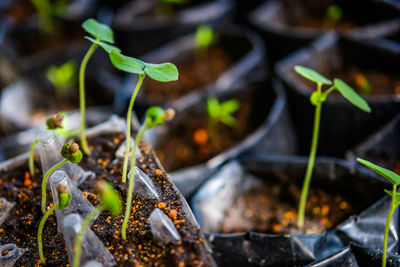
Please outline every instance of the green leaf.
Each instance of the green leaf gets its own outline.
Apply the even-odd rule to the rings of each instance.
[[[155,126],[163,124],[165,121],[165,113],[164,109],[158,106],[152,106],[146,110],[145,116],[146,118],[146,122],[149,128],[155,127]]]
[[[82,28],[88,33],[94,36],[96,39],[110,43],[114,43],[114,35],[112,29],[108,26],[104,24],[97,22],[95,19],[91,18],[89,19],[88,19],[82,23]]]
[[[219,118],[220,112],[220,105],[218,99],[215,97],[209,97],[207,100],[207,111],[210,117],[217,118]]]
[[[237,121],[234,117],[228,114],[223,115],[220,119],[220,121],[224,123],[225,124],[230,127],[234,127]]]
[[[82,159],[83,155],[81,151],[78,146],[77,150],[75,152],[71,151],[73,149],[74,145],[76,146],[77,144],[64,144],[61,151],[61,156],[71,162],[76,164],[80,162]]]
[[[145,63],[142,61],[132,57],[125,56],[114,50],[113,49],[109,55],[112,63],[117,69],[127,72],[137,74],[144,74]]]
[[[97,190],[99,191],[101,202],[101,204],[105,206],[107,210],[111,211],[109,212],[114,216],[118,216],[121,214],[122,210],[121,198],[119,194],[108,182],[104,181],[99,181],[96,185]]]
[[[179,75],[177,69],[175,65],[171,63],[153,64],[146,63],[145,72],[148,76],[155,80],[162,82],[166,82],[175,81],[177,80]]]
[[[391,171],[379,166],[372,163],[366,160],[365,160],[358,158],[357,157],[357,161],[361,163],[378,174],[382,176],[388,180],[393,184],[395,185],[399,185],[400,183],[400,175],[396,174],[395,172]]]
[[[59,203],[59,209],[61,210],[65,208],[69,205],[71,199],[71,195],[68,193],[59,193],[58,197]]]
[[[315,71],[309,68],[302,66],[301,66],[298,65],[294,68],[297,73],[305,78],[318,84],[325,85],[331,85],[332,83],[333,82],[322,75]]]
[[[101,47],[109,54],[110,54],[112,50],[114,50],[120,53],[122,51],[117,47],[101,41],[98,41],[90,37],[86,36],[85,37],[85,38],[92,42],[97,44]]]
[[[339,79],[335,78],[337,79],[334,79],[334,86],[342,95],[345,98],[349,101],[354,105],[365,112],[369,112],[372,110],[371,109],[366,101],[360,96],[348,85],[343,81]]]
[[[195,45],[196,47],[205,48],[210,46],[214,40],[215,39],[214,34],[212,28],[208,25],[199,25],[197,29],[195,35]]]
[[[222,103],[221,106],[222,112],[225,114],[231,114],[237,111],[240,107],[240,103],[239,101],[235,99],[230,99],[232,100],[228,100]]]

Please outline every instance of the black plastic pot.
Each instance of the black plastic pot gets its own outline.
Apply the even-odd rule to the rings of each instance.
[[[328,158],[317,158],[315,169],[311,184],[311,188],[319,188],[343,193],[362,203],[365,209],[375,201],[378,201],[358,216],[351,217],[346,221],[330,230],[321,234],[299,234],[279,235],[250,232],[229,234],[215,233],[226,209],[236,197],[250,189],[250,175],[266,182],[276,181],[301,185],[308,158],[273,156],[259,156],[257,157],[245,157],[238,161],[232,161],[223,167],[204,184],[194,196],[191,202],[194,213],[207,235],[214,252],[214,257],[219,265],[224,266],[303,266],[318,260],[326,259],[339,252],[351,243],[358,243],[373,249],[382,248],[386,216],[391,204],[390,196],[386,196],[379,200],[384,195],[383,188],[391,186],[382,179],[370,175],[368,171],[358,165],[354,171],[351,164],[343,160]],[[399,242],[398,238],[399,218],[397,211],[391,222],[392,226],[389,235],[389,251],[397,253]],[[331,266],[349,266],[344,263]]]
[[[134,56],[142,55],[176,38],[194,31],[199,24],[206,24],[219,23],[228,18],[233,10],[233,4],[231,0],[211,0],[191,1],[170,18],[160,18],[156,16],[156,11],[157,1],[153,0],[132,0],[116,11],[114,22],[112,26],[115,31],[116,40],[120,47],[126,54]]]
[[[353,81],[353,70],[364,74],[372,82],[370,73],[375,72],[387,75],[393,80],[389,87],[392,92],[379,95],[372,94],[365,98],[372,109],[372,113],[365,113],[355,107],[338,94],[331,94],[323,105],[318,150],[319,155],[343,157],[346,151],[353,147],[367,136],[386,123],[400,112],[400,99],[394,94],[395,82],[400,80],[400,50],[395,47],[385,45],[385,42],[353,39],[332,34],[328,34],[314,42],[310,46],[296,52],[279,62],[275,67],[277,74],[283,81],[287,89],[289,106],[296,131],[299,139],[301,155],[308,154],[312,135],[313,119],[315,107],[309,102],[309,97],[315,86],[308,82],[294,71],[294,65],[303,65],[314,69],[327,77],[331,78],[339,72],[339,77],[351,85]],[[373,88],[382,88],[373,84]]]
[[[170,174],[174,182],[183,194],[187,197],[191,195],[207,178],[219,166],[228,160],[244,153],[258,154],[259,153],[282,154],[288,155],[296,153],[296,140],[287,114],[285,95],[278,83],[270,84],[263,80],[256,80],[252,82],[250,81],[211,95],[217,97],[221,101],[235,98],[241,102],[252,101],[253,107],[248,120],[256,123],[251,127],[256,127],[254,131],[248,134],[244,139],[217,155],[200,164],[183,168],[174,171]],[[182,109],[178,109],[176,116],[173,121],[159,127],[154,128],[146,132],[147,139],[156,152],[164,143],[169,142],[169,138],[177,131],[181,132],[189,126],[185,124],[187,118],[207,118],[206,103],[207,95],[203,95],[193,104]],[[164,153],[166,160],[170,161],[171,157],[167,154],[167,151],[159,151]]]
[[[348,0],[329,1],[291,0],[274,0],[266,2],[250,14],[249,19],[254,26],[259,29],[268,44],[268,48],[271,53],[271,61],[274,62],[296,49],[309,43],[314,39],[331,30],[313,26],[307,27],[299,24],[299,20],[306,18],[308,13],[318,17],[323,18],[328,6],[334,4],[339,5],[343,12],[343,19],[356,24],[354,28],[350,29],[344,29],[338,28],[341,32],[366,38],[377,37],[381,36],[389,32],[400,23],[399,18],[399,10],[397,10],[390,5],[385,3],[371,0],[361,2]],[[374,13],[374,17],[369,15]]]

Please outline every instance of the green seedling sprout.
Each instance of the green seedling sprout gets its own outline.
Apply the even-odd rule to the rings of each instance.
[[[87,64],[90,58],[99,45],[102,49],[109,54],[112,50],[119,51],[121,50],[113,45],[114,41],[114,35],[112,29],[106,25],[98,22],[92,18],[83,22],[82,27],[85,31],[91,35],[91,37],[87,36],[85,38],[93,43],[92,44],[83,59],[80,66],[79,75],[79,91],[80,105],[81,125],[80,129],[81,145],[83,151],[86,155],[90,155],[90,150],[87,144],[87,141],[85,133],[85,72]]]
[[[47,78],[52,84],[54,86],[57,99],[61,99],[65,97],[67,89],[75,84],[76,80],[77,66],[75,61],[71,60],[58,67],[54,65],[51,66],[47,69],[46,74]]]
[[[366,76],[360,73],[356,73],[354,77],[354,81],[356,85],[360,90],[360,94],[363,96],[367,96],[370,95],[373,90],[372,84],[369,81]]]
[[[39,16],[39,26],[41,30],[42,31],[46,33],[53,33],[55,29],[54,28],[53,17],[56,15],[61,15],[64,11],[68,1],[64,0],[61,0],[54,3],[50,3],[52,2],[48,0],[30,0],[36,9]]]
[[[376,173],[380,175],[392,183],[393,187],[392,191],[386,190],[385,188],[385,192],[390,195],[392,199],[391,203],[391,207],[389,211],[386,223],[384,237],[383,250],[382,267],[386,267],[387,247],[388,235],[391,221],[393,214],[395,210],[400,204],[400,194],[397,190],[397,187],[400,183],[400,176],[394,172],[374,164],[366,160],[360,159],[362,158],[357,158],[357,161],[361,163]]]
[[[104,181],[99,181],[95,184],[96,190],[99,194],[100,198],[100,204],[87,215],[83,221],[80,229],[76,237],[74,251],[73,267],[79,267],[81,255],[82,245],[83,240],[86,234],[87,229],[91,224],[95,217],[104,211],[107,210],[115,217],[119,216],[122,212],[122,208],[121,199],[119,194],[108,182]]]
[[[220,103],[216,97],[209,97],[206,104],[208,116],[208,131],[210,135],[211,140],[213,140],[217,149],[220,147],[220,141],[218,127],[218,123],[220,122],[232,128],[235,127],[237,121],[236,120],[233,115],[240,107],[240,102],[236,99],[231,99]]]
[[[54,130],[58,129],[63,128],[62,121],[63,123],[64,116],[61,114],[60,113],[53,115],[51,118],[47,119],[46,123],[48,131],[49,130]],[[38,141],[37,137],[33,142],[30,147],[29,160],[29,171],[32,178],[34,175],[34,155],[35,147]]]
[[[46,187],[47,181],[50,175],[57,169],[69,161],[72,163],[76,164],[80,162],[83,156],[81,150],[79,150],[79,146],[76,142],[71,144],[66,144],[62,147],[61,154],[61,155],[64,159],[60,162],[55,165],[47,171],[42,181],[42,198],[41,205],[42,213],[45,214],[46,210]]]
[[[57,186],[58,196],[58,204],[54,205],[48,210],[47,211],[42,218],[39,225],[37,237],[38,243],[38,248],[39,252],[40,260],[42,264],[46,264],[43,251],[42,237],[43,229],[45,223],[49,216],[57,209],[63,210],[65,208],[69,205],[71,199],[71,195],[67,192],[67,188],[64,184],[60,184]]]
[[[172,109],[167,109],[165,110],[158,106],[154,106],[149,108],[146,112],[145,116],[145,120],[136,136],[132,152],[130,165],[131,169],[129,180],[128,194],[127,195],[126,206],[124,219],[121,231],[121,235],[124,240],[126,240],[126,230],[130,215],[132,199],[132,195],[134,186],[134,172],[136,160],[136,149],[140,142],[145,131],[158,125],[160,125],[167,121],[171,120],[175,115],[175,111]]]
[[[332,91],[336,90],[353,105],[365,112],[370,112],[371,110],[367,102],[361,97],[348,85],[342,80],[335,78],[333,82],[315,71],[311,69],[301,66],[295,66],[295,71],[300,75],[312,82],[316,83],[318,89],[312,93],[310,97],[311,104],[316,107],[314,115],[314,122],[310,154],[302,189],[300,199],[298,210],[297,226],[301,229],[304,225],[305,210],[307,198],[314,166],[317,149],[322,103],[326,101],[327,97]],[[322,92],[322,87],[326,85],[331,87]]]
[[[343,12],[341,8],[337,5],[336,5],[332,4],[334,5],[329,5],[326,10],[324,23],[326,27],[335,28],[336,25],[339,20],[342,19],[343,16]]]
[[[118,69],[122,71],[139,75],[139,79],[133,92],[129,105],[127,113],[126,150],[123,165],[122,178],[122,182],[126,184],[126,179],[127,173],[130,145],[131,121],[132,111],[136,97],[139,91],[144,79],[147,75],[151,78],[158,81],[163,82],[167,82],[174,81],[178,79],[178,71],[175,65],[171,63],[154,64],[146,63],[138,59],[131,57],[125,56],[121,54],[118,51],[114,50],[110,52],[110,59],[113,65]]]

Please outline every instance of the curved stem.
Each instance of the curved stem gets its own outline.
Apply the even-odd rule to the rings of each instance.
[[[46,264],[44,257],[42,239],[42,234],[44,225],[51,213],[53,213],[59,206],[59,204],[56,204],[47,211],[42,218],[39,225],[37,239],[38,243],[38,247],[40,260],[42,264]]]
[[[130,215],[132,201],[132,197],[134,185],[134,178],[136,158],[136,149],[146,129],[148,128],[146,122],[144,122],[144,123],[139,131],[136,136],[134,146],[132,151],[131,160],[130,167],[131,165],[131,170],[129,180],[129,184],[127,197],[126,204],[125,214],[123,223],[121,233],[123,239],[126,240],[126,230]]]
[[[38,139],[35,139],[31,145],[30,147],[29,160],[29,171],[32,178],[34,175],[34,157],[35,147],[38,141]]]
[[[94,43],[93,43],[87,52],[81,63],[79,74],[79,87],[80,109],[81,123],[80,127],[81,147],[83,151],[86,155],[90,155],[90,151],[87,144],[87,141],[85,133],[85,72],[87,64],[90,58],[96,49],[98,45]]]
[[[386,267],[387,248],[388,235],[390,226],[391,219],[396,208],[396,194],[397,192],[396,187],[398,186],[394,185],[393,184],[392,199],[391,206],[386,223],[385,230],[383,247],[382,266],[382,267]]]
[[[300,230],[304,226],[304,222],[306,203],[309,189],[312,175],[314,167],[316,154],[317,150],[319,131],[320,121],[321,114],[322,102],[318,102],[316,106],[314,117],[314,124],[312,140],[310,154],[305,176],[303,183],[298,210],[298,214],[297,225]],[[321,89],[321,85],[318,84],[318,91],[322,90]]]
[[[122,183],[126,183],[127,172],[129,156],[130,149],[130,145],[131,119],[132,111],[135,100],[145,76],[145,74],[141,74],[140,73],[138,82],[131,98],[128,109],[127,116],[127,120],[126,145],[125,157],[124,158],[122,176]]]
[[[87,215],[81,224],[81,228],[76,236],[74,250],[73,267],[79,267],[80,263],[81,253],[83,240],[86,234],[87,229],[90,225],[94,218],[103,211],[105,210],[105,207],[100,203],[98,206]]]
[[[63,159],[63,160],[55,165],[47,171],[42,181],[42,200],[41,205],[42,213],[45,214],[46,210],[46,185],[48,178],[55,170],[63,165],[68,161],[67,159]]]

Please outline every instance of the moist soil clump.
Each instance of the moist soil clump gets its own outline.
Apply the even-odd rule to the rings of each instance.
[[[113,218],[108,212],[104,212],[93,224],[92,229],[99,238],[114,256],[118,266],[169,266],[173,265],[196,266],[210,266],[211,262],[207,262],[205,247],[199,245],[203,240],[198,228],[194,227],[184,213],[179,197],[172,184],[157,164],[150,148],[143,142],[138,146],[143,156],[137,160],[137,166],[152,179],[161,199],[144,199],[134,194],[130,219],[127,230],[127,241],[123,241],[120,234],[123,216]],[[30,249],[17,262],[17,266],[35,266],[39,261],[36,236],[39,223],[42,216],[40,209],[41,184],[42,174],[37,167],[35,177],[30,177],[26,163],[26,166],[0,173],[0,196],[17,203],[5,222],[0,227],[0,240],[2,244],[15,243],[18,247]],[[94,183],[99,179],[107,180],[119,191],[123,199],[126,200],[127,184],[121,184],[121,174],[122,168],[120,163],[114,163],[114,153],[126,137],[122,134],[110,134],[93,137],[89,137],[88,140],[92,153],[90,157],[84,157],[80,165],[86,170],[90,170],[96,172],[96,178],[86,181],[79,187],[93,205],[97,205],[99,201],[94,191]],[[43,235],[44,254],[49,266],[67,266],[68,262],[66,249],[62,235],[57,233],[56,220],[54,215],[51,215],[45,225]],[[182,242],[175,244],[162,245],[154,241],[150,228],[148,217],[155,207],[165,212],[171,219],[179,232]],[[35,166],[40,166],[38,161]]]

